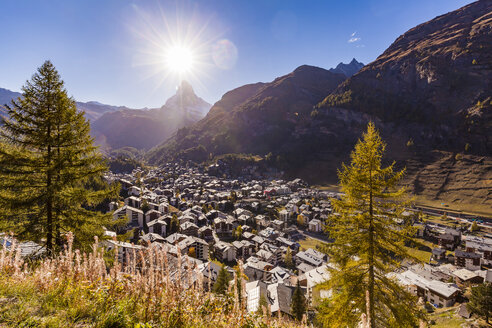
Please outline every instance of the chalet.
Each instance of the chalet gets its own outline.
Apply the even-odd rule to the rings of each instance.
[[[136,208],[140,208],[142,203],[141,199],[139,197],[131,196],[124,199],[125,206],[126,205]]]
[[[486,243],[468,240],[467,240],[465,245],[466,252],[471,252],[480,254],[482,258],[482,263],[487,265],[488,264],[492,264],[492,245]]]
[[[159,211],[152,209],[145,213],[145,223],[147,224],[151,221],[158,219],[160,216],[161,218],[161,214]]]
[[[330,279],[331,276],[327,264],[304,272],[304,274],[299,277],[299,282],[301,286],[305,286],[307,291],[306,297],[310,305],[313,305],[318,299],[325,298],[331,296],[330,291],[326,290],[321,290],[314,288],[317,285]]]
[[[128,195],[131,196],[138,196],[136,197],[140,196],[141,192],[141,188],[140,188],[136,186],[131,186],[128,190]]]
[[[324,261],[323,262],[323,258],[316,254],[312,252],[304,251],[302,251],[297,253],[294,257],[296,261],[296,263],[300,264],[301,263],[305,263],[309,265],[314,267],[318,267],[322,265]]]
[[[286,210],[288,209],[282,209],[279,213],[279,219],[285,222],[286,222],[290,219],[291,215],[289,211]]]
[[[145,245],[156,242],[161,243],[165,243],[165,237],[164,239],[161,235],[154,233],[147,233],[147,234],[140,236],[140,240],[143,245]]]
[[[126,216],[129,220],[129,225],[132,227],[141,227],[143,226],[143,222],[144,212],[139,209],[126,205],[116,210],[113,214],[113,219],[115,220],[120,219]]]
[[[438,262],[444,261],[446,258],[446,249],[440,248],[433,248],[432,251],[432,259]]]
[[[231,262],[235,260],[236,260],[236,250],[232,244],[226,242],[220,241],[214,245],[214,254],[216,258],[220,261],[224,261]]]
[[[234,228],[232,222],[228,221],[229,220],[222,218],[218,217],[214,219],[214,229],[218,236],[227,237],[231,237]]]
[[[312,232],[318,233],[322,231],[322,225],[321,221],[317,219],[312,219],[308,224],[308,230]]]
[[[473,271],[480,270],[481,266],[481,255],[476,253],[468,252],[460,250],[456,250],[455,253],[455,265],[459,267],[464,267],[469,270]]]
[[[262,261],[255,257],[256,256],[251,256],[244,265],[243,268],[244,273],[248,278],[248,280],[252,281],[261,280],[266,281],[270,281],[272,275],[270,271],[275,267],[267,262]]]
[[[289,286],[282,283],[274,283],[267,286],[268,294],[268,301],[270,304],[270,309],[271,315],[278,318],[281,314],[291,316],[291,302],[295,287]]]
[[[149,233],[154,233],[159,235],[165,237],[167,232],[167,225],[166,221],[159,218],[154,220],[153,220],[148,223],[147,224],[149,231]]]
[[[207,242],[213,240],[213,229],[209,226],[204,226],[198,229],[198,236],[203,239],[207,241]]]
[[[198,237],[198,226],[192,222],[188,221],[186,221],[186,222],[180,225],[180,232],[185,235]]]
[[[243,240],[239,241],[234,241],[232,244],[234,247],[236,251],[236,256],[237,258],[241,258],[244,260],[248,258],[253,254],[255,248],[254,244],[247,240]]]
[[[455,278],[456,283],[462,284],[465,285],[478,284],[483,282],[484,278],[479,275],[475,272],[463,268],[452,273]]]
[[[139,245],[135,245],[130,243],[112,240],[104,240],[105,247],[106,251],[111,251],[117,249],[118,251],[118,261],[124,265],[128,263],[132,260],[133,256],[137,254],[139,251],[144,249],[144,247]]]
[[[444,249],[450,250],[454,250],[457,245],[456,246],[456,241],[455,236],[445,233],[447,234],[442,234],[437,237],[438,243],[439,246]]]
[[[273,222],[272,220],[271,226],[273,229],[281,231],[284,227],[285,226],[285,222],[284,222],[280,220],[274,220]]]
[[[186,254],[190,255],[194,250],[194,257],[200,260],[208,261],[209,255],[209,246],[207,242],[202,239],[192,236],[187,236],[186,238],[180,241],[175,245],[179,248],[182,254]]]
[[[410,292],[418,297],[422,297],[424,300],[429,302],[437,307],[448,307],[454,305],[457,297],[460,293],[460,289],[456,285],[434,280],[429,280],[414,272],[409,270],[395,274],[398,281],[407,288]]]

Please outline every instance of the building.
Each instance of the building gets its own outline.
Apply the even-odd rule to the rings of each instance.
[[[481,266],[481,255],[476,253],[468,252],[460,250],[456,250],[455,253],[455,265],[459,267],[463,267],[469,270],[473,271],[480,270]]]

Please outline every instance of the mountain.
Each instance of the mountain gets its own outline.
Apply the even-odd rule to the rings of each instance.
[[[353,58],[351,62],[347,64],[341,63],[340,63],[335,67],[337,68],[332,68],[328,71],[330,71],[334,73],[340,73],[346,76],[347,78],[352,76],[358,72],[364,65],[363,63],[359,62],[354,58]]]
[[[91,121],[95,120],[107,112],[111,112],[124,109],[128,109],[123,106],[113,106],[104,104],[94,101],[89,102],[76,102],[76,106],[80,111],[84,111],[86,118]],[[0,111],[2,111],[1,107],[5,104],[10,104],[11,100],[21,97],[21,93],[8,90],[9,89],[0,88]]]
[[[291,73],[276,79],[269,83],[260,83],[247,85],[233,90],[225,94],[220,101],[214,104],[205,118],[189,128],[180,129],[172,139],[150,151],[147,157],[149,161],[157,163],[182,157],[197,160],[204,159],[210,153],[217,155],[229,153],[240,153],[267,154],[273,150],[280,151],[289,144],[286,141],[292,138],[295,129],[304,125],[305,121],[313,115],[313,106],[323,99],[325,95],[336,88],[345,78],[343,74],[334,73],[321,68],[304,65],[298,68]]]
[[[283,170],[286,176],[299,176],[312,183],[337,182],[337,170],[343,162],[349,161],[350,152],[370,121],[374,121],[387,144],[387,160],[407,169],[406,183],[413,192],[426,198],[492,206],[492,193],[489,185],[492,180],[492,119],[492,1],[478,1],[457,10],[435,18],[408,31],[399,37],[375,60],[347,79],[352,72],[348,70],[338,73],[308,66],[301,66],[293,72],[272,82],[247,85],[228,92],[212,108],[205,118],[192,126],[180,130],[171,138],[147,154],[147,159],[153,163],[179,159],[203,160],[226,153],[246,153],[274,158],[271,164]]]
[[[455,11],[439,16],[408,31],[401,36],[373,62],[342,84],[319,104],[319,110],[327,114],[339,111],[343,111],[365,115],[376,121],[389,143],[389,156],[407,167],[407,181],[411,190],[430,198],[464,201],[477,200],[487,205],[492,205],[492,195],[488,182],[492,177],[492,1],[477,1]]]
[[[148,149],[157,145],[169,137],[180,128],[187,126],[196,122],[205,116],[211,105],[206,102],[195,94],[193,88],[184,80],[177,90],[176,94],[169,98],[163,106],[158,108],[140,110],[134,109],[126,109],[106,113],[92,123],[91,128],[91,133],[96,139],[96,143],[102,146],[103,150],[107,151],[124,147],[131,147],[139,149]]]

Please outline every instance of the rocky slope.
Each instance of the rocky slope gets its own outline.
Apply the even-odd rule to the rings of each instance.
[[[285,171],[287,176],[300,176],[313,183],[337,182],[336,170],[343,161],[348,161],[350,152],[369,120],[374,120],[387,144],[387,161],[396,160],[399,167],[407,167],[407,183],[414,192],[430,198],[492,205],[492,160],[492,116],[492,1],[478,1],[413,28],[398,38],[382,55],[349,78],[345,79],[351,72],[339,74],[308,66],[302,66],[293,72],[272,82],[249,85],[228,92],[212,108],[206,118],[189,128],[179,130],[175,136],[147,154],[147,159],[154,163],[176,159],[204,160],[212,156],[228,153],[270,154],[272,164]]]
[[[108,151],[124,147],[133,147],[139,149],[148,149],[159,144],[169,137],[180,128],[193,124],[204,117],[210,107],[211,106],[195,94],[192,87],[186,82],[182,82],[175,95],[168,99],[166,103],[162,107],[145,110],[125,109],[106,113],[96,120],[91,125],[91,134],[96,138],[96,142],[100,145],[104,151]]]
[[[407,181],[414,192],[438,199],[450,199],[454,201],[475,201],[492,205],[492,191],[489,184],[492,179],[491,157],[492,153],[492,1],[478,1],[450,13],[437,17],[410,30],[401,36],[379,57],[341,85],[321,102],[317,108],[329,117],[337,111],[349,111],[368,116],[379,123],[379,127],[390,142],[387,154],[393,159],[397,159],[401,165],[406,165],[408,170]]]

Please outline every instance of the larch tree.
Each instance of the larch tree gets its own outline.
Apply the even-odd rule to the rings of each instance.
[[[300,321],[304,318],[303,317],[306,312],[306,300],[302,292],[299,281],[298,281],[291,300],[291,311],[292,315],[296,320]]]
[[[489,323],[489,319],[492,315],[492,283],[487,282],[471,288],[471,294],[469,303],[467,303],[467,307],[471,312],[476,314],[485,318],[486,322]]]
[[[413,238],[415,233],[412,218],[401,214],[408,202],[404,187],[396,187],[404,174],[404,170],[395,172],[394,163],[386,167],[382,167],[382,160],[385,149],[385,145],[373,123],[369,123],[362,139],[358,141],[352,154],[350,166],[343,164],[339,176],[342,194],[341,199],[332,201],[335,214],[328,222],[326,230],[335,241],[323,248],[330,255],[334,270],[330,269],[331,278],[319,287],[333,292],[332,296],[321,303],[318,320],[328,327],[354,327],[364,321],[367,328],[382,327],[416,327],[425,317],[423,311],[417,304],[417,299],[411,294],[392,277],[393,270],[399,267],[401,260],[409,258],[419,261],[408,253],[406,244],[417,243]]]
[[[6,105],[6,116],[0,131],[0,206],[3,210],[0,214],[0,222],[3,229],[12,231],[20,238],[43,243],[50,254],[62,244],[63,235],[71,230],[75,236],[74,244],[78,246],[89,245],[95,235],[102,235],[104,226],[108,227],[113,224],[111,215],[96,211],[96,207],[104,201],[117,196],[117,190],[102,182],[102,175],[107,169],[105,162],[95,146],[89,134],[90,130],[89,122],[84,118],[83,113],[77,111],[75,101],[68,96],[58,72],[50,61],[46,61],[22,88],[22,97],[12,101],[10,105]]]

